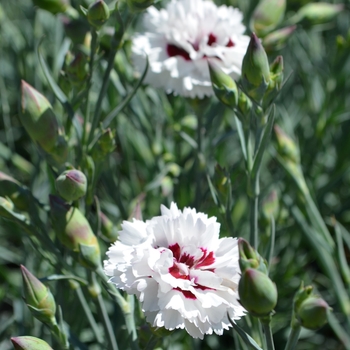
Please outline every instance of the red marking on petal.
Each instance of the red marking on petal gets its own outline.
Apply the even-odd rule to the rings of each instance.
[[[173,257],[177,260],[181,259],[180,258],[180,247],[176,242],[176,244],[169,246],[169,248],[172,252],[173,253]]]
[[[180,56],[184,58],[184,59],[188,61],[191,60],[189,53],[185,50],[184,49],[172,44],[167,44],[167,53],[169,57]]]
[[[189,276],[182,274],[179,269],[174,263],[173,266],[169,268],[169,273],[174,277],[177,279],[189,280]]]
[[[215,261],[214,253],[212,252],[211,252],[208,254],[206,249],[202,248],[201,248],[203,252],[203,255],[196,265],[196,269],[197,268],[205,266],[208,266],[214,263]]]
[[[193,287],[196,289],[205,290],[214,290],[216,289],[212,288],[206,286],[200,285],[199,284]]]
[[[181,255],[180,260],[179,262],[183,263],[190,267],[192,267],[194,263],[194,257],[186,253]]]
[[[217,40],[216,36],[211,33],[209,35],[207,44],[210,46],[212,46],[215,42],[216,44],[216,38]]]
[[[181,289],[177,287],[178,288],[174,288],[174,290],[176,290],[182,293],[185,297],[185,298],[195,300],[197,299],[195,295],[190,291],[185,290],[181,290]]]
[[[233,47],[236,45],[234,43],[230,38],[229,41],[226,45],[226,47]]]

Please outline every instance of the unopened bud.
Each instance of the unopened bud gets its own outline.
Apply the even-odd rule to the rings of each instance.
[[[243,59],[242,68],[242,82],[247,94],[257,101],[261,100],[268,86],[270,79],[270,72],[267,55],[260,41],[257,36],[253,33],[246,53]]]
[[[62,13],[66,11],[70,5],[70,4],[69,0],[33,0],[33,4],[41,9],[51,12],[53,14]]]
[[[334,19],[339,13],[343,11],[345,5],[341,4],[333,4],[322,2],[312,3],[307,4],[299,9],[295,16],[294,16],[289,20],[294,24],[299,22],[304,21],[308,22],[313,25],[316,24],[320,24],[328,22]]]
[[[131,10],[131,11],[136,12],[140,12],[146,9],[152,5],[153,5],[154,1],[155,0],[127,0],[127,4]]]
[[[304,301],[303,301],[297,313],[299,319],[302,326],[308,329],[315,330],[323,326],[327,321],[327,314],[331,309],[325,300],[319,297],[315,296],[311,296]]]
[[[43,322],[49,325],[55,325],[56,323],[55,314],[56,310],[56,306],[54,298],[48,287],[47,287],[40,281],[21,264],[21,269],[23,281],[24,293],[24,298],[27,305],[34,317]]]
[[[73,84],[80,84],[87,78],[88,74],[87,59],[86,55],[81,52],[77,52],[71,59],[68,58],[67,66],[66,68],[66,72],[70,80]]]
[[[218,67],[213,61],[209,63],[209,68],[212,85],[214,92],[216,96],[221,102],[229,107],[233,108],[237,106],[238,100],[238,91],[237,86],[234,80],[228,75],[223,72],[220,67]]]
[[[286,0],[261,0],[255,9],[253,13],[250,25],[252,31],[256,33],[259,36],[263,36],[265,35],[277,27],[277,26],[283,19],[286,7]]]
[[[276,286],[267,275],[259,271],[254,269],[248,268],[243,272],[240,280],[238,289],[239,291],[240,302],[247,311],[258,317],[261,316],[268,316],[277,304],[277,290]]]
[[[275,125],[274,128],[277,140],[278,148],[278,150],[281,156],[293,162],[294,163],[299,164],[300,162],[300,157],[298,149],[295,143],[279,126]]]
[[[115,136],[113,132],[112,132],[110,128],[105,129],[107,130],[103,130],[102,134],[94,145],[92,149],[91,154],[94,160],[101,161],[115,149],[116,142],[115,141]]]
[[[56,115],[54,113],[51,105],[46,98],[31,86],[22,80],[22,102],[20,118],[22,124],[32,139],[37,142],[48,153],[54,148],[59,134],[59,129]]]
[[[86,194],[87,186],[87,180],[85,175],[81,171],[73,169],[75,170],[68,170],[62,173],[56,180],[56,188],[61,197],[68,201],[74,201],[82,197]]]
[[[50,198],[50,205],[53,228],[59,240],[69,249],[76,253],[80,254],[80,246],[87,246],[91,248],[88,252],[83,254],[84,257],[88,256],[90,260],[86,262],[83,258],[79,260],[84,266],[91,267],[93,266],[98,267],[100,263],[100,250],[98,242],[85,216],[81,213],[79,209],[71,206],[66,203],[58,197],[51,195]]]
[[[109,218],[102,212],[100,212],[101,229],[102,235],[106,238],[111,242],[113,242],[117,240],[118,236],[118,230],[117,228]]]
[[[48,343],[41,339],[35,337],[29,336],[21,336],[17,337],[12,337],[11,340],[15,350],[53,350],[49,345]]]
[[[98,29],[109,19],[110,15],[110,11],[107,4],[102,0],[98,0],[90,5],[87,11],[87,17],[88,21],[91,25],[97,29]]]
[[[276,58],[270,66],[271,86],[273,86],[276,90],[280,90],[282,86],[283,80],[284,65],[282,56],[277,56]]]
[[[238,242],[238,246],[240,259],[239,260],[240,268],[242,272],[243,273],[246,269],[251,268],[258,270],[263,273],[267,275],[267,264],[266,262],[260,255],[245,239],[239,237]]]
[[[263,200],[262,205],[262,212],[265,218],[265,219],[269,220],[272,217],[276,218],[279,210],[279,202],[277,192],[274,188],[267,197]]]
[[[291,25],[293,26],[286,27],[275,31],[267,35],[263,40],[263,44],[266,50],[266,51],[277,50],[281,49],[285,43],[293,33],[296,29],[296,25]]]

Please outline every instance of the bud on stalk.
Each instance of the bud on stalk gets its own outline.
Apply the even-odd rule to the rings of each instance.
[[[15,350],[54,350],[49,346],[50,345],[41,339],[35,337],[29,336],[20,336],[18,337],[12,337],[11,340]]]
[[[56,310],[56,306],[54,298],[48,287],[47,287],[40,281],[21,264],[21,269],[23,281],[24,293],[24,298],[27,305],[34,317],[42,322],[51,326],[57,325],[56,324],[55,314]]]
[[[100,250],[98,242],[87,220],[79,210],[80,209],[70,206],[58,197],[51,195],[50,198],[50,205],[53,228],[56,233],[58,238],[66,247],[79,255],[80,264],[93,269],[100,267]]]
[[[286,7],[286,0],[261,0],[255,9],[252,16],[250,26],[252,31],[256,33],[259,36],[263,36],[265,35],[277,27],[278,25],[283,19]]]
[[[74,170],[68,170],[62,173],[56,180],[56,188],[58,192],[65,200],[70,201],[74,201],[82,197],[86,194],[87,186],[87,180],[85,175],[81,171],[73,169]]]
[[[109,18],[110,16],[110,12],[107,4],[102,0],[98,0],[90,5],[87,11],[87,18],[90,25],[94,27],[98,30]]]
[[[68,9],[70,5],[69,0],[33,0],[33,4],[41,9],[45,10],[52,13],[52,14],[63,13]]]
[[[250,268],[258,270],[262,273],[267,274],[267,264],[266,262],[260,255],[245,239],[239,237],[238,242],[238,246],[240,258],[239,261],[240,268],[242,272],[243,273],[246,269]]]
[[[134,12],[140,12],[146,9],[154,3],[154,0],[127,0],[127,4],[133,13]]]
[[[238,91],[237,86],[234,80],[228,75],[223,72],[220,67],[219,68],[213,60],[207,64],[209,64],[209,70],[213,89],[216,96],[221,102],[229,107],[234,108],[237,106],[238,100]]]
[[[242,83],[248,95],[257,101],[261,100],[267,88],[270,81],[270,72],[267,55],[258,37],[253,33],[246,53],[243,59],[242,68]]]
[[[247,311],[258,317],[263,317],[269,315],[273,310],[277,303],[277,291],[276,286],[270,279],[267,275],[259,271],[254,269],[248,268],[243,272],[240,280],[238,289],[239,291],[240,302]]]

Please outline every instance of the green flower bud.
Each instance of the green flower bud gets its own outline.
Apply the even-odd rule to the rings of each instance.
[[[258,101],[261,100],[268,86],[270,79],[270,72],[267,55],[260,41],[257,36],[253,33],[246,53],[243,59],[242,68],[242,83],[248,95]]]
[[[85,175],[81,171],[77,170],[67,170],[60,175],[56,180],[56,188],[58,192],[65,200],[69,201],[73,201],[78,199],[82,197],[86,194],[87,186],[87,180]]]
[[[278,197],[277,192],[274,188],[267,197],[263,200],[262,205],[262,212],[265,218],[265,219],[269,220],[272,217],[276,218],[278,214],[279,208],[279,201]]]
[[[33,0],[33,4],[41,9],[51,12],[53,14],[62,13],[66,11],[70,5],[69,0]]]
[[[46,324],[51,325],[55,325],[56,323],[55,314],[56,310],[56,306],[54,298],[48,287],[47,287],[40,281],[21,264],[21,269],[23,281],[24,291],[24,298],[27,305],[34,317]]]
[[[32,139],[38,143],[48,154],[55,146],[59,133],[59,128],[56,116],[53,111],[52,107],[48,100],[41,94],[31,86],[22,80],[22,102],[20,118],[22,124]]]
[[[242,273],[247,269],[251,269],[250,268],[258,270],[262,273],[267,274],[267,264],[265,260],[260,255],[245,239],[239,237],[238,242],[238,246],[240,258],[239,262]]]
[[[289,20],[293,23],[297,23],[303,21],[305,21],[313,25],[316,24],[320,24],[328,22],[334,19],[336,15],[343,11],[345,5],[341,4],[333,4],[327,3],[320,2],[316,3],[311,3],[307,4],[299,9],[295,16],[294,16]]]
[[[15,350],[54,350],[49,346],[50,345],[41,339],[35,337],[29,336],[20,336],[18,337],[12,337],[11,340]]]
[[[89,24],[97,29],[98,29],[109,19],[110,15],[110,11],[107,4],[102,0],[98,0],[90,5],[87,11],[87,17]]]
[[[271,86],[277,90],[280,90],[282,86],[283,80],[283,73],[284,69],[283,58],[282,56],[277,56],[276,58],[270,66]]]
[[[298,149],[295,143],[279,126],[275,125],[274,128],[277,140],[278,148],[278,150],[281,156],[293,162],[294,163],[299,164],[300,162],[300,157]]]
[[[66,56],[68,59],[66,70],[65,70],[72,83],[75,84],[79,85],[80,84],[87,78],[88,74],[88,70],[87,59],[86,55],[81,52],[77,52],[74,56],[67,54]]]
[[[255,9],[252,16],[250,24],[250,29],[254,32],[259,36],[263,36],[265,35],[277,27],[277,26],[283,19],[286,7],[286,0],[261,0]]]
[[[154,3],[154,0],[127,0],[127,4],[131,10],[131,11],[136,12],[140,12],[146,9]]]
[[[263,40],[263,45],[266,51],[278,50],[282,48],[285,43],[293,33],[295,31],[296,27],[295,25],[291,25],[293,26],[286,27],[275,31],[267,35]]]
[[[80,262],[85,266],[90,267],[93,265],[98,267],[100,263],[100,250],[98,242],[87,220],[79,210],[80,209],[70,206],[58,197],[50,195],[50,205],[53,228],[59,240],[69,249],[79,254],[81,246],[88,246],[92,249],[88,253],[82,254],[85,256],[89,256],[90,261],[86,261],[80,258]]]
[[[311,296],[304,301],[303,301],[297,313],[297,315],[302,326],[308,329],[315,330],[323,326],[327,321],[327,312],[332,309],[329,306],[326,301],[319,297],[315,296]]]
[[[118,236],[118,230],[117,228],[109,218],[102,212],[100,212],[101,229],[102,235],[106,238],[111,242],[113,242],[117,240]]]
[[[240,280],[238,289],[239,291],[240,302],[246,310],[254,315],[254,316],[261,317],[269,315],[276,305],[277,303],[277,290],[276,286],[270,279],[267,275],[259,271],[254,269],[248,268],[243,273]]]
[[[97,141],[94,145],[91,151],[91,154],[94,160],[99,161],[100,161],[106,158],[106,156],[110,154],[115,148],[116,143],[115,140],[115,135],[111,130],[110,128],[105,129],[107,130],[103,130],[101,135]]]
[[[239,111],[244,115],[242,116],[248,116],[252,108],[252,102],[248,96],[243,92],[239,90],[238,99],[238,107]],[[245,120],[241,122],[244,124],[247,121]]]
[[[209,68],[212,85],[214,91],[216,96],[221,102],[229,107],[233,108],[237,106],[238,100],[238,91],[237,86],[234,80],[228,75],[223,72],[220,67],[219,68],[214,61],[209,62]]]

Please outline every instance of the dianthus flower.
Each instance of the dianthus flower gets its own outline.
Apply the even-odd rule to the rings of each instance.
[[[242,14],[238,9],[224,6],[217,7],[212,1],[196,0],[172,0],[165,9],[158,10],[154,7],[149,8],[144,18],[144,32],[139,34],[134,38],[132,49],[135,66],[140,72],[144,70],[147,54],[149,61],[149,66],[145,81],[155,87],[163,87],[167,92],[193,98],[213,95],[207,60],[213,60],[223,71],[234,79],[238,79],[241,74],[242,61],[249,43],[249,37],[243,34],[246,28],[242,23]]]
[[[172,202],[170,209],[161,206],[161,215],[145,222],[135,219],[131,222],[124,221],[119,236],[119,240],[110,247],[107,253],[109,259],[104,262],[104,267],[106,275],[111,277],[109,281],[128,293],[136,295],[142,304],[142,308],[147,320],[155,327],[164,327],[169,330],[184,329],[193,337],[203,339],[204,334],[222,334],[224,329],[228,329],[231,325],[229,318],[233,321],[240,319],[245,311],[238,301],[238,285],[240,276],[238,244],[236,238],[219,238],[220,224],[216,222],[216,217],[209,218],[205,213],[197,213],[195,209],[186,208],[182,211],[178,209],[176,204]]]

